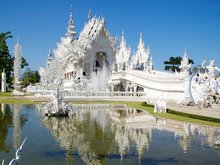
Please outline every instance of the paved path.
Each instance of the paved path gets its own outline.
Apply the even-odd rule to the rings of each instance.
[[[169,102],[168,104],[167,102],[167,108],[177,111],[191,114],[194,114],[198,115],[211,117],[220,119],[220,107],[219,103],[218,105],[213,105],[212,108],[204,108],[202,109],[196,106],[185,106],[174,103]]]

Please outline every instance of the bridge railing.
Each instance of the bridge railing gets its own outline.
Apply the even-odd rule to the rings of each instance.
[[[141,97],[146,96],[146,93],[144,92],[110,92],[94,91],[77,91],[67,90],[63,90],[62,94],[64,98],[68,98],[81,97],[132,97],[136,96],[137,97]],[[40,90],[36,91],[36,96],[52,96],[55,92],[55,90],[47,90],[43,89],[45,90]]]

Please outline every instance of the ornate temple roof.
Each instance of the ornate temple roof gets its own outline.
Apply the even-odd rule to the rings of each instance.
[[[124,32],[123,31],[122,36],[119,48],[116,54],[116,63],[127,62],[130,60],[131,53],[131,49],[127,47],[126,41],[124,36]]]
[[[65,60],[70,53],[70,52],[72,48],[72,46],[76,39],[76,37],[75,39],[76,33],[74,29],[75,29],[73,22],[72,13],[72,4],[70,7],[70,15],[68,23],[67,31],[64,37],[61,37],[61,40],[58,44],[57,42],[57,47],[58,48],[54,49],[55,58],[60,61]]]
[[[98,39],[99,35],[103,32],[105,33],[107,38],[109,39],[112,49],[115,50],[115,45],[116,43],[115,38],[112,37],[107,30],[105,26],[105,22],[104,18],[99,19],[101,18],[92,17],[89,21],[84,27],[81,33],[80,34],[79,38],[77,42],[77,47],[78,45],[81,49],[82,50],[80,51],[89,49],[91,48],[91,44],[97,39]]]
[[[68,31],[65,36],[61,38],[61,42],[57,44],[57,47],[54,52],[56,57],[56,59],[60,60],[65,61],[70,58],[77,60],[81,59],[85,54],[86,56],[86,51],[91,48],[92,48],[92,44],[97,38],[98,40],[99,35],[103,32],[109,40],[110,41],[110,45],[115,52],[116,39],[111,36],[108,32],[105,26],[105,22],[104,18],[99,19],[101,18],[92,17],[89,21],[84,27],[82,31],[79,36],[79,40],[75,38],[75,31],[71,30],[69,29],[71,29],[69,25],[72,23],[69,20]],[[70,18],[72,18],[71,15]]]
[[[135,61],[138,62],[139,62],[139,64],[144,62],[148,62],[150,54],[150,50],[148,46],[148,50],[146,51],[144,42],[143,41],[142,37],[142,33],[140,33],[140,38],[137,51],[135,55]]]

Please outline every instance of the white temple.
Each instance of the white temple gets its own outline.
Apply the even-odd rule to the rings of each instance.
[[[47,63],[45,68],[40,68],[39,72],[41,76],[41,80],[42,86],[53,86],[62,82],[64,87],[73,87],[74,80],[81,79],[89,79],[87,80],[95,79],[100,80],[99,78],[101,77],[102,84],[106,84],[104,89],[98,87],[97,90],[107,90],[107,80],[110,76],[113,69],[119,71],[123,70],[136,69],[148,71],[153,70],[152,59],[150,56],[150,51],[149,46],[146,51],[141,32],[140,36],[140,40],[137,51],[132,57],[131,49],[127,47],[125,38],[123,32],[119,48],[117,48],[117,43],[116,38],[112,37],[107,30],[105,24],[105,20],[101,18],[92,17],[90,13],[88,24],[87,22],[84,27],[82,31],[79,35],[79,37],[76,37],[76,33],[74,29],[74,26],[72,18],[72,8],[71,8],[69,21],[68,25],[67,32],[64,37],[61,37],[61,41],[57,43],[57,47],[54,51],[54,59],[52,59],[52,53],[49,51]],[[97,83],[92,81],[93,88]]]
[[[191,102],[195,103],[196,98],[200,97],[204,98],[207,94],[195,91],[192,83],[194,75],[190,75],[191,64],[189,62],[188,53],[185,51],[180,67],[180,72],[173,73],[155,70],[153,63],[151,51],[148,45],[146,49],[141,32],[137,51],[133,53],[127,43],[123,32],[120,42],[115,38],[111,36],[106,27],[106,23],[104,18],[98,18],[93,16],[89,13],[88,20],[78,38],[74,25],[72,15],[72,6],[71,6],[69,22],[65,36],[61,37],[61,41],[57,45],[53,53],[49,52],[45,68],[40,68],[39,72],[41,77],[40,87],[44,89],[51,89],[62,88],[70,97],[77,96],[88,95],[88,93],[95,92],[126,92],[122,95],[145,96],[150,101],[159,99],[166,100],[170,100],[178,102]],[[209,70],[216,70],[216,67],[209,64],[207,74],[209,74]],[[79,94],[75,95],[73,92],[84,92],[84,94]],[[72,91],[72,93],[68,93],[67,91]],[[195,93],[199,95],[198,97]]]

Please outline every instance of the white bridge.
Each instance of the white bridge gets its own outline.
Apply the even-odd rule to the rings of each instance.
[[[72,98],[98,98],[119,97],[141,97],[153,99],[163,98],[164,99],[173,100],[184,99],[185,77],[180,74],[171,74],[173,73],[155,71],[152,73],[135,70],[130,70],[128,71],[123,71],[115,73],[112,73],[109,82],[110,91],[99,91],[85,90],[79,91],[81,90],[75,90],[71,88],[61,88],[62,94],[65,99]],[[42,88],[42,87],[35,90],[36,96],[52,96],[55,91],[53,88]]]
[[[194,84],[195,84],[194,80],[196,75],[194,74],[188,77],[185,73],[175,73],[156,71],[155,70],[150,72],[145,71],[133,70],[123,71],[113,72],[109,78],[108,85],[108,91],[94,91],[90,89],[84,88],[86,86],[90,83],[90,79],[81,79],[79,83],[72,87],[68,87],[60,88],[62,94],[65,99],[78,98],[99,98],[97,99],[106,98],[126,98],[130,98],[134,97],[138,98],[142,97],[148,102],[154,104],[156,100],[172,101],[184,104],[185,99],[194,104],[201,104],[200,102],[206,101],[207,93],[199,93]],[[55,88],[44,88],[40,87],[42,88],[37,88],[35,92],[36,96],[53,96],[56,92]],[[200,89],[203,86],[201,85],[197,87]]]
[[[124,90],[127,91],[140,92],[144,92],[147,97],[148,98],[157,99],[159,98],[169,100],[175,100],[182,99],[184,98],[185,84],[186,80],[186,76],[182,74],[180,74],[164,72],[157,71],[147,72],[135,70],[131,70],[127,71],[124,71],[113,73],[111,79],[112,83],[112,91],[117,90],[117,87],[123,86]]]

